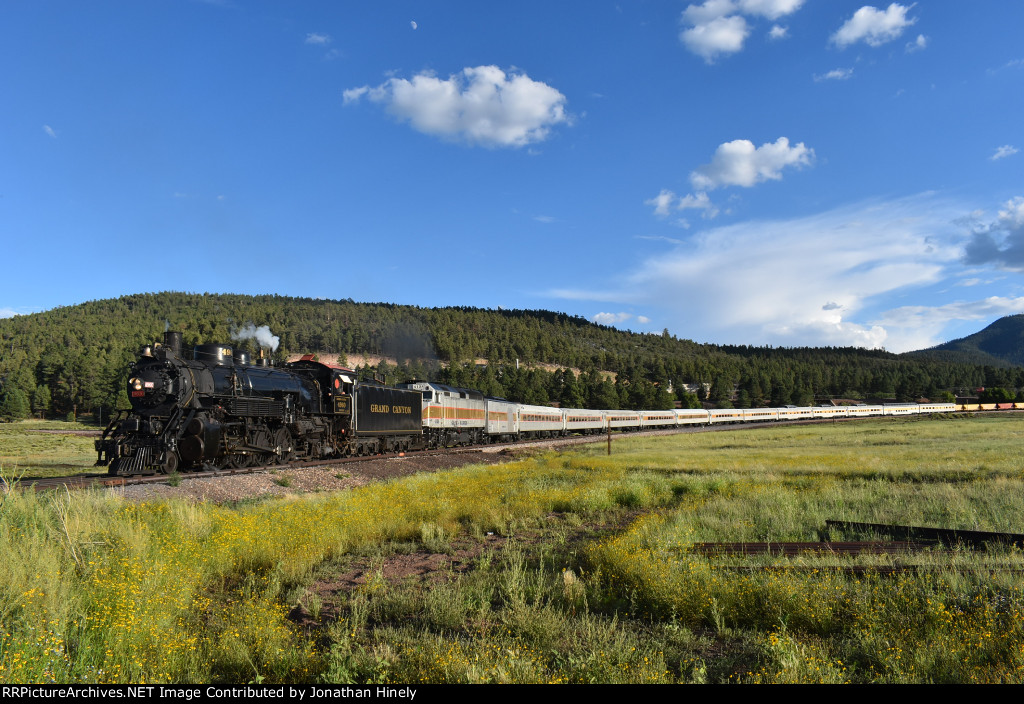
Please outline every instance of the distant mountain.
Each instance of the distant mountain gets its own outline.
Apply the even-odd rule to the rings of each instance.
[[[977,333],[927,349],[906,353],[906,356],[940,361],[1004,367],[1011,366],[1024,366],[1024,313],[1001,318]]]

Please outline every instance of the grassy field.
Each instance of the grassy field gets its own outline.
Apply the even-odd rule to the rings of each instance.
[[[883,556],[709,557],[691,550],[697,542],[863,539],[863,535],[822,535],[828,519],[1024,532],[1024,418],[1000,417],[888,420],[616,440],[611,458],[602,444],[485,467],[470,467],[342,492],[220,506],[175,501],[137,505],[98,491],[69,495],[11,491],[0,510],[0,658],[0,680],[7,682],[844,682],[1024,682],[1024,555],[1013,549],[940,551]],[[402,565],[433,565],[427,570],[398,570]],[[874,568],[911,567],[893,574]]]
[[[68,476],[86,473],[105,474],[106,468],[93,466],[96,460],[95,438],[73,434],[74,432],[103,430],[97,426],[71,422],[30,420],[10,423],[0,423],[0,465],[9,474],[34,478]],[[58,434],[64,430],[68,434]]]

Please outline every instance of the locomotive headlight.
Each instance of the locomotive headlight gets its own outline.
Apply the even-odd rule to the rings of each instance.
[[[137,378],[133,378],[128,381],[131,387],[136,390],[141,390],[143,387],[143,383],[141,379]]]

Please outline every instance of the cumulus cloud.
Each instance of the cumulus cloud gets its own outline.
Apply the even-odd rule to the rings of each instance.
[[[651,199],[644,201],[645,205],[652,205],[655,209],[655,214],[661,217],[665,217],[669,215],[673,203],[676,199],[676,194],[670,190],[662,189],[658,195]]]
[[[555,125],[569,123],[571,119],[565,108],[566,97],[556,89],[542,82],[532,80],[524,73],[506,72],[495,66],[466,67],[459,73],[442,80],[429,72],[419,73],[411,79],[393,78],[376,87],[364,86],[346,90],[343,95],[346,104],[357,102],[365,97],[374,102],[385,105],[391,114],[423,133],[488,147],[520,147],[545,140]]]
[[[661,308],[660,316],[673,328],[695,339],[724,343],[795,345],[850,345],[901,350],[922,340],[889,328],[895,321],[864,312],[877,306],[895,291],[908,291],[941,281],[962,256],[962,231],[951,222],[960,212],[924,196],[885,203],[867,203],[785,221],[755,221],[711,229],[697,234],[680,245],[644,261],[600,291],[560,290],[551,294],[565,298]]]
[[[707,217],[712,218],[716,217],[720,210],[711,202],[706,192],[701,191],[695,194],[689,194],[679,199],[676,206],[679,210],[696,209],[705,211]]]
[[[805,0],[740,0],[739,5],[740,9],[749,14],[761,15],[769,19],[774,20],[797,11],[803,4]]]
[[[819,82],[827,80],[846,80],[852,77],[854,70],[851,68],[838,68],[821,75],[814,74],[814,82]]]
[[[691,184],[699,191],[708,191],[725,186],[736,186],[749,187],[766,180],[778,180],[782,178],[781,171],[787,167],[800,167],[812,164],[815,157],[814,151],[801,143],[791,146],[787,137],[780,137],[776,142],[764,144],[757,148],[750,140],[736,140],[721,144],[717,149],[710,163],[698,167],[690,176]]]
[[[418,25],[416,21],[412,21],[411,20],[410,25],[413,30],[416,30],[418,27]]]
[[[704,219],[715,219],[722,211],[711,199],[707,192],[723,187],[730,186],[750,187],[767,180],[781,180],[783,168],[808,166],[814,162],[815,152],[801,143],[791,147],[787,137],[781,137],[775,142],[756,147],[748,140],[736,140],[719,145],[710,163],[697,167],[690,175],[690,180],[696,192],[679,197],[671,190],[663,189],[653,198],[646,200],[644,204],[654,207],[654,214],[661,218],[667,217],[674,211],[699,210]],[[678,220],[676,224],[688,229],[689,223],[685,220]]]
[[[1019,152],[1019,150],[1011,145],[1004,145],[997,148],[994,154],[988,159],[994,161],[1011,156]]]
[[[964,261],[969,264],[980,265],[993,265],[999,268],[1014,271],[1024,271],[1024,197],[1018,196],[1006,202],[994,221],[983,223],[977,213],[968,223],[971,227],[971,238],[965,248]]]
[[[600,312],[592,316],[592,321],[599,324],[609,326],[626,321],[632,318],[632,314],[624,312],[614,313]]]
[[[690,51],[704,58],[706,62],[712,63],[722,54],[731,54],[741,51],[744,43],[750,32],[745,19],[741,16],[732,16],[728,17],[718,17],[686,29],[680,34],[680,38]]]
[[[778,40],[786,38],[788,35],[788,28],[778,25],[774,25],[769,32],[769,38],[773,40]]]
[[[330,35],[318,33],[310,33],[306,35],[305,42],[306,44],[319,45],[324,45],[329,44],[332,40]]]
[[[713,219],[719,214],[720,210],[710,199],[706,192],[700,192],[680,197],[670,190],[663,189],[658,195],[651,199],[644,201],[645,205],[654,206],[657,217],[666,217],[674,210],[678,211],[692,209],[703,210],[702,216],[709,219]],[[684,220],[681,224],[687,226]]]
[[[713,63],[719,56],[739,52],[752,31],[748,18],[759,17],[775,20],[798,10],[805,0],[707,0],[701,4],[688,6],[682,14],[681,21],[684,27],[679,36],[681,42],[692,52],[704,58],[706,62]],[[786,29],[774,24],[769,33],[770,38],[777,39],[786,35]]]
[[[894,40],[901,36],[904,30],[916,22],[916,18],[908,19],[906,14],[913,6],[904,6],[893,2],[884,12],[872,6],[864,6],[856,11],[830,39],[841,49],[864,40],[871,47],[877,47]]]
[[[54,129],[49,125],[43,125],[43,132],[53,139],[57,139],[57,135]]]

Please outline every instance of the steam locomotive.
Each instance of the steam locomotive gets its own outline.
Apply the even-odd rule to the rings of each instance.
[[[249,354],[221,344],[197,345],[190,360],[183,355],[181,332],[167,332],[162,345],[146,346],[132,367],[127,389],[133,410],[115,415],[96,444],[99,466],[108,466],[111,475],[128,475],[204,467],[242,467],[339,456],[362,455],[540,437],[700,425],[806,419],[944,413],[958,409],[953,403],[729,409],[684,409],[648,411],[564,409],[526,405],[486,396],[480,392],[419,380],[391,386],[356,378],[354,371],[314,360],[312,354],[278,368],[261,359],[251,360]]]
[[[249,354],[218,343],[195,346],[190,360],[183,355],[181,332],[166,332],[163,344],[144,347],[131,369],[127,387],[132,411],[115,415],[96,444],[99,466],[108,466],[110,475],[129,475],[201,467],[240,467],[355,454],[373,454],[414,449],[422,445],[421,393],[356,379],[353,371],[313,360],[312,354],[283,367],[272,367],[264,359],[252,360]]]

